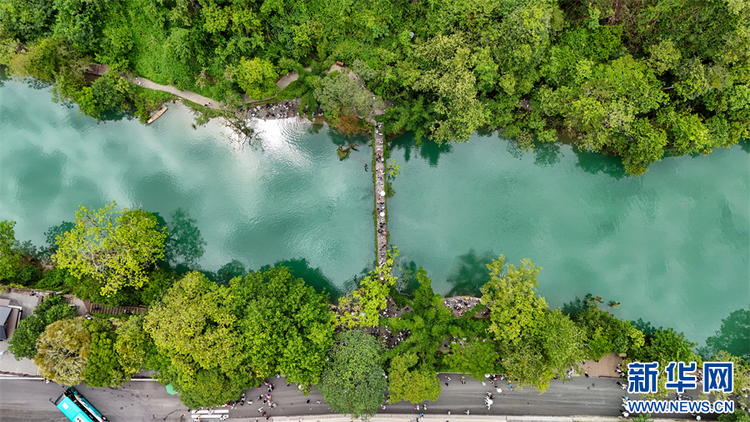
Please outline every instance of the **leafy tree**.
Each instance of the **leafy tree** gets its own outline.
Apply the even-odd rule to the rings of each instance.
[[[421,402],[426,400],[437,401],[441,390],[441,384],[433,368],[427,365],[417,366],[419,359],[415,353],[398,355],[391,360],[388,384],[390,398],[394,403],[403,400],[415,403]]]
[[[644,346],[632,351],[632,361],[647,362],[659,362],[659,367],[664,368],[671,362],[689,362],[696,361],[700,362],[700,357],[693,352],[693,348],[698,344],[690,342],[686,339],[683,333],[677,332],[670,328],[665,329],[660,327],[655,329],[646,336]],[[658,383],[657,392],[652,394],[650,393],[645,395],[648,399],[657,398],[662,399],[667,397],[668,391],[665,385],[666,381],[666,377],[658,377]]]
[[[99,0],[55,0],[54,4],[57,15],[54,28],[54,33],[62,37],[78,50],[85,52],[94,51],[97,46],[100,27],[102,21],[104,9],[104,2]]]
[[[23,266],[18,270],[13,278],[12,277],[13,282],[20,284],[24,286],[32,286],[36,284],[38,280],[42,279],[42,272],[39,268],[32,264],[28,264]]]
[[[519,341],[515,343],[506,341],[500,343],[500,354],[502,358],[502,366],[509,379],[515,379],[519,386],[532,386],[543,392],[547,390],[550,381],[554,378],[567,379],[567,371],[583,359],[582,332],[569,318],[557,310],[545,312],[539,322],[537,330],[525,332]]]
[[[37,342],[47,326],[52,323],[60,320],[72,318],[76,315],[74,309],[64,302],[60,296],[51,296],[36,307],[32,315],[22,320],[19,324],[12,337],[9,341],[9,350],[14,356],[17,361],[23,358],[33,359],[37,352]]]
[[[40,375],[59,384],[71,386],[76,385],[84,380],[84,371],[86,367],[91,337],[87,329],[83,318],[58,320],[47,326],[37,343],[38,351],[33,361],[39,368]]]
[[[148,365],[149,357],[155,353],[153,341],[143,327],[144,317],[140,316],[131,316],[128,320],[124,322],[116,328],[116,338],[114,346],[120,365],[126,373],[133,374],[139,371]]]
[[[750,416],[745,409],[738,408],[737,407],[733,413],[723,414],[718,417],[719,422],[750,422]]]
[[[229,400],[236,400],[244,390],[244,386],[235,382],[232,378],[228,377],[218,368],[212,368],[210,369],[198,369],[195,375],[195,383],[188,385],[178,385],[177,390],[180,394],[181,401],[187,406],[191,408],[197,408],[205,406],[207,402],[216,405],[225,403]]]
[[[453,327],[456,321],[451,311],[445,307],[441,297],[433,292],[430,279],[421,267],[415,275],[419,285],[414,294],[413,311],[399,317],[389,318],[388,323],[392,330],[409,332],[408,336],[387,353],[387,357],[414,354],[419,358],[419,373],[434,372],[442,353],[441,350],[444,342],[453,336],[462,337],[461,331]]]
[[[54,14],[53,1],[49,0],[6,0],[0,3],[0,22],[3,22],[3,29],[16,36],[22,41],[30,41],[44,35],[49,31],[49,26],[53,21]]]
[[[148,282],[140,293],[140,302],[147,306],[160,300],[175,282],[178,276],[175,273],[161,269],[159,269],[148,274],[149,280]]]
[[[585,346],[586,358],[596,360],[611,353],[627,353],[631,350],[639,349],[644,343],[644,334],[628,321],[623,321],[616,318],[608,312],[603,311],[590,300],[583,301],[577,297],[574,302],[563,307],[563,313],[569,316],[585,333]]]
[[[234,77],[238,84],[251,99],[261,100],[274,95],[276,88],[275,81],[279,77],[274,65],[270,61],[256,57],[249,60],[242,56],[238,67],[234,72]]]
[[[722,320],[722,324],[720,328],[714,335],[707,338],[706,343],[709,348],[715,352],[724,351],[750,362],[750,309],[738,309],[730,314],[727,318]]]
[[[722,391],[714,391],[711,393],[713,400],[731,400],[736,399],[741,408],[743,405],[746,409],[750,402],[750,397],[745,397],[745,393],[750,387],[750,363],[725,351],[720,351],[709,357],[710,361],[719,362],[732,362],[734,367],[733,380],[733,390],[730,394]]]
[[[518,268],[511,264],[505,267],[505,259],[502,254],[498,259],[487,265],[490,271],[490,280],[482,288],[482,303],[489,307],[491,324],[489,330],[496,340],[517,344],[524,332],[536,330],[542,320],[547,306],[544,298],[537,296],[536,291],[538,284],[536,278],[541,268],[535,266],[527,259],[522,260],[522,266]]]
[[[278,266],[263,272],[253,272],[242,278],[238,277],[231,281],[230,291],[234,300],[232,304],[233,313],[238,317],[238,328],[243,334],[240,340],[247,366],[256,377],[262,378],[272,376],[278,372],[284,374],[288,381],[305,385],[317,384],[328,351],[332,343],[334,327],[332,315],[328,309],[327,296],[319,294],[301,278],[295,278],[289,268]]]
[[[22,257],[18,252],[13,250],[12,248],[15,243],[15,238],[14,227],[16,223],[12,221],[5,220],[0,223],[0,280],[14,277],[20,266]]]
[[[387,305],[387,300],[391,287],[395,285],[396,279],[392,274],[392,270],[395,264],[395,259],[399,253],[398,249],[394,248],[387,253],[386,263],[373,271],[367,276],[363,278],[358,289],[339,299],[339,322],[349,328],[358,327],[368,327],[377,326],[379,322],[379,314]]]
[[[35,288],[41,290],[64,291],[69,291],[69,286],[75,284],[79,281],[66,270],[59,268],[54,268],[44,272],[41,280],[38,281]]]
[[[76,214],[75,228],[61,235],[56,239],[59,246],[54,258],[60,268],[67,269],[78,278],[90,277],[101,284],[102,295],[108,296],[127,286],[141,288],[147,280],[146,267],[154,264],[164,256],[164,243],[167,233],[162,229],[158,228],[157,221],[153,214],[137,209],[116,211],[114,202],[97,211],[91,211],[82,206]]]
[[[134,87],[130,82],[112,72],[107,72],[87,86],[74,90],[74,92],[65,92],[66,96],[71,97],[79,106],[82,113],[100,120],[104,112],[113,111],[126,112],[132,105],[130,98],[133,95]]]
[[[89,348],[86,368],[83,373],[85,381],[89,386],[97,388],[108,386],[120,386],[130,379],[130,374],[126,374],[120,363],[115,345],[116,337],[112,326],[110,322],[106,320],[94,320],[87,323],[91,338],[91,342]]]
[[[431,92],[437,97],[433,109],[439,119],[432,123],[430,130],[432,138],[439,144],[453,140],[466,141],[471,133],[486,123],[489,114],[484,105],[477,97],[476,77],[469,65],[473,62],[471,43],[467,43],[467,37],[460,33],[449,35],[439,35],[417,46],[414,52],[415,57],[422,65],[423,70],[411,69],[405,72],[405,77],[416,91]]]
[[[239,345],[239,336],[236,330],[237,318],[231,313],[231,306],[235,299],[228,288],[219,286],[198,272],[190,272],[174,284],[159,302],[152,305],[144,320],[144,329],[153,339],[158,351],[167,358],[166,367],[160,367],[160,380],[177,385],[179,391],[197,391],[199,380],[196,376],[203,370],[208,370],[210,374],[219,374],[231,377],[240,376],[245,371],[239,371],[239,366],[242,356],[236,352]],[[223,390],[220,401],[214,393],[201,399],[193,395],[192,399],[204,406],[215,406],[232,399],[236,398],[236,390]]]
[[[346,73],[342,71],[336,71],[330,73],[320,81],[314,92],[315,98],[326,115],[335,122],[343,115],[354,114],[360,118],[364,118],[369,117],[373,109],[382,108],[383,104],[382,100],[378,98],[372,98],[368,91],[362,89],[362,85],[353,79]]]
[[[329,361],[325,364],[318,387],[331,409],[338,413],[351,414],[352,418],[367,418],[376,413],[379,407],[384,401],[387,384],[382,365],[382,346],[371,336],[357,329],[340,332],[335,336],[334,341],[329,353]]]
[[[24,358],[33,359],[37,352],[37,341],[43,332],[47,325],[42,317],[35,315],[31,315],[20,322],[9,342],[8,350],[13,354],[16,360]]]
[[[499,355],[493,342],[487,339],[476,339],[468,341],[453,342],[450,353],[445,357],[444,362],[453,371],[460,372],[468,374],[472,377],[480,380],[484,379],[484,374],[493,373],[497,373]]]

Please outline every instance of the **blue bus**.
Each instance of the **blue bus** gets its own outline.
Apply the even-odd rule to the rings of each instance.
[[[67,389],[53,402],[62,413],[72,422],[106,422],[107,418],[105,417],[81,395],[73,386]]]

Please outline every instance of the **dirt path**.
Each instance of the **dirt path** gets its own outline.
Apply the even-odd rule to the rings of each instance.
[[[170,93],[179,97],[207,107],[213,109],[220,109],[223,105],[222,103],[196,93],[189,91],[182,91],[173,86],[167,85],[162,85],[142,77],[136,77],[128,76],[127,80],[144,88],[162,91]],[[276,84],[280,90],[285,88],[290,84],[298,79],[299,75],[295,72],[291,72],[282,76],[277,80]],[[247,95],[243,95],[243,98],[246,103],[258,102],[259,100],[249,98]],[[272,97],[267,97],[266,100],[272,99]],[[305,69],[309,71],[310,68]]]
[[[129,81],[144,88],[167,92],[200,105],[201,105],[214,109],[218,109],[222,107],[222,103],[216,101],[212,99],[190,91],[182,91],[173,86],[158,84],[145,78],[139,77],[128,77]]]

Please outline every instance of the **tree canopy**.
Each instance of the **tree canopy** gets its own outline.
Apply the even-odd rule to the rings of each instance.
[[[324,367],[318,387],[326,401],[330,404],[330,408],[338,413],[349,414],[354,418],[366,418],[376,413],[380,405],[384,403],[387,383],[382,365],[382,346],[370,335],[358,329],[353,329],[336,334],[329,355],[329,360]]]
[[[517,268],[512,264],[505,266],[505,258],[501,255],[498,259],[487,265],[490,271],[490,281],[482,287],[482,303],[489,307],[491,322],[489,329],[496,340],[510,342],[516,345],[524,332],[536,330],[541,321],[547,306],[544,298],[537,296],[536,291],[538,284],[536,278],[541,268],[537,267],[527,259],[523,260],[521,267]]]
[[[145,318],[144,329],[152,337],[158,351],[166,357],[167,365],[161,368],[160,379],[177,385],[178,391],[192,392],[194,398],[196,389],[203,391],[200,380],[211,374],[224,378],[238,377],[243,372],[239,370],[241,355],[237,353],[240,338],[236,329],[237,317],[229,311],[234,298],[228,287],[218,285],[199,272],[190,272],[172,286],[164,296],[160,302],[153,304]],[[226,389],[217,395],[206,396],[204,401],[197,400],[201,406],[214,406],[235,398],[238,394],[237,386],[231,389]]]
[[[17,361],[23,358],[33,359],[37,352],[37,342],[47,326],[57,321],[75,317],[75,310],[62,300],[61,296],[53,296],[46,299],[35,308],[33,314],[22,320],[14,332],[12,337],[9,341],[9,345],[8,349],[14,356]]]
[[[91,342],[91,336],[86,326],[84,318],[65,319],[54,322],[47,327],[40,337],[37,344],[38,351],[34,358],[34,362],[39,368],[39,372],[41,376],[62,385],[72,386],[78,384],[84,380],[84,373],[87,363],[89,349]]]
[[[116,211],[114,202],[94,212],[82,206],[76,214],[75,225],[73,229],[58,236],[56,240],[59,248],[53,257],[60,268],[66,269],[79,278],[89,277],[100,283],[102,295],[113,295],[121,289],[129,286],[141,288],[147,280],[146,268],[164,257],[164,242],[167,235],[166,231],[158,226],[157,220],[154,215],[139,209]]]
[[[21,265],[21,254],[13,250],[15,239],[14,227],[16,223],[12,221],[3,220],[5,221],[0,222],[0,280],[14,277]]]
[[[87,326],[91,337],[86,367],[83,374],[87,385],[97,388],[108,386],[120,386],[125,382],[129,380],[132,373],[127,373],[122,366],[115,345],[116,338],[114,329],[109,320],[96,320],[88,322]]]
[[[289,382],[311,385],[318,383],[325,358],[333,341],[334,315],[328,310],[327,295],[319,294],[301,278],[295,278],[288,268],[279,265],[264,272],[256,272],[231,280],[232,312],[238,317],[237,328],[244,334],[239,341],[243,351],[244,363],[256,377],[270,377],[277,373],[284,374]]]
[[[349,328],[360,327],[372,327],[378,325],[380,312],[387,306],[387,298],[390,293],[391,287],[396,284],[396,278],[392,273],[395,264],[395,260],[399,253],[398,249],[394,248],[388,252],[385,264],[372,271],[360,281],[358,288],[347,295],[339,298],[339,322]]]
[[[397,402],[401,400],[405,400],[414,403],[418,403],[427,400],[436,401],[441,391],[441,385],[434,368],[428,365],[418,365],[419,359],[417,355],[413,353],[401,354],[395,357],[391,360],[388,384],[390,398],[393,403]]]
[[[709,348],[715,352],[724,351],[741,358],[750,364],[750,309],[738,309],[730,314],[727,318],[722,320],[722,324],[720,328],[714,335],[707,338],[706,343]]]

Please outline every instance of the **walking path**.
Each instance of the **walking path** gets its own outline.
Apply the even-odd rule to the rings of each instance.
[[[219,109],[224,105],[220,102],[191,91],[186,91],[180,90],[173,86],[169,85],[162,85],[142,77],[134,77],[129,75],[125,78],[132,83],[147,89],[157,90],[170,93],[184,99],[186,99],[197,104],[205,106],[212,109]],[[280,89],[284,89],[290,84],[300,77],[295,71],[282,76],[277,80],[276,84]],[[243,95],[243,98],[246,103],[250,103],[259,101],[248,97],[247,95]],[[309,67],[304,69],[309,71]],[[268,96],[266,100],[271,99]]]
[[[375,161],[375,184],[376,206],[377,248],[377,266],[380,267],[384,265],[386,261],[387,245],[386,196],[385,179],[384,141],[384,137],[381,130],[382,124],[377,124],[375,131],[373,145],[373,149]]]
[[[127,79],[133,83],[144,88],[166,92],[167,92],[200,105],[202,105],[212,109],[220,109],[223,104],[212,99],[190,91],[182,91],[173,86],[167,85],[161,85],[142,77],[134,77],[128,76]]]

